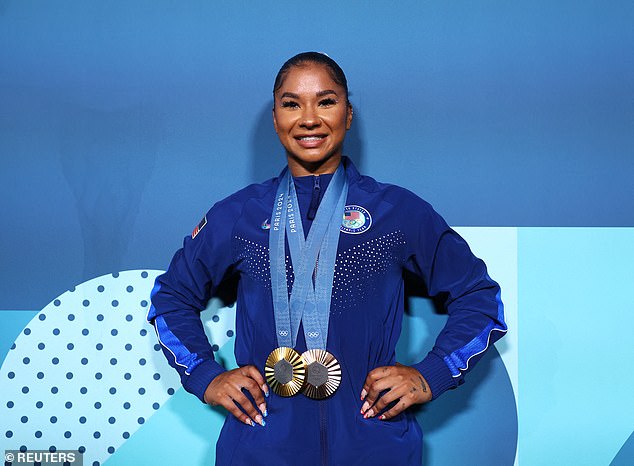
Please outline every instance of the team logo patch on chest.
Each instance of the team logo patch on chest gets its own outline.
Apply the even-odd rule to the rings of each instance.
[[[344,213],[340,230],[341,232],[349,234],[361,234],[368,230],[372,224],[372,218],[367,209],[357,205],[347,205],[344,209]]]

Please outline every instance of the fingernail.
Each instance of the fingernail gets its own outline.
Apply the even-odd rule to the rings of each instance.
[[[367,411],[365,415],[367,419],[368,418],[374,416],[374,412],[373,409],[371,409]]]
[[[361,411],[362,414],[366,412],[364,411],[367,411],[369,407],[369,404],[366,400],[362,406]]]
[[[261,387],[264,393],[267,398],[269,397],[269,392],[268,388],[266,384],[263,384],[265,385],[261,385],[263,386]]]
[[[385,420],[386,416],[384,414],[380,416],[379,419],[381,420]]]
[[[250,425],[252,427],[256,426],[255,425],[253,421],[251,419],[247,418],[244,422],[248,425]]]
[[[263,416],[266,417],[268,416],[268,411],[265,409],[263,413]]]
[[[267,411],[265,403],[263,403],[259,405],[259,409],[266,418],[267,415]]]
[[[257,423],[258,423],[263,426],[264,426],[264,422],[262,417],[261,415],[257,415],[255,419],[256,419]]]
[[[266,424],[267,423],[263,420],[262,419],[261,425],[263,428]]]
[[[367,395],[367,392],[364,388],[361,393],[361,397],[360,395],[361,400],[364,400]]]

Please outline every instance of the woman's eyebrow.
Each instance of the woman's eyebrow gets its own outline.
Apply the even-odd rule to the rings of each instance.
[[[280,98],[284,98],[286,97],[290,98],[299,99],[299,95],[289,92],[284,92],[280,97]]]
[[[316,93],[316,96],[319,97],[332,94],[337,95],[337,93],[333,90],[327,89],[329,90],[323,90]],[[285,92],[279,97],[282,98],[289,98],[298,99],[300,98],[298,94],[293,93],[289,92]]]
[[[336,97],[337,93],[333,90],[323,90],[316,93],[317,98],[318,97],[321,97],[325,95],[334,94]]]

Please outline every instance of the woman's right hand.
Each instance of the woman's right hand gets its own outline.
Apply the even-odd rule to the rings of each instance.
[[[263,418],[267,416],[265,397],[269,396],[268,388],[262,375],[255,366],[250,365],[224,372],[215,377],[205,390],[204,401],[213,406],[222,406],[238,419],[246,424],[254,426],[254,421],[263,426],[266,424]],[[247,390],[255,402],[255,406],[244,393],[243,389]]]

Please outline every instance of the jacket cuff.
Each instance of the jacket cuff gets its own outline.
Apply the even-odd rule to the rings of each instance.
[[[206,389],[213,379],[220,374],[227,370],[214,360],[205,360],[194,369],[183,384],[184,388],[189,392],[195,395],[204,403],[204,394]]]
[[[422,361],[411,366],[420,372],[429,385],[432,395],[432,400],[436,399],[443,393],[448,390],[458,386],[458,378],[454,378],[446,365],[440,357],[430,352]]]

